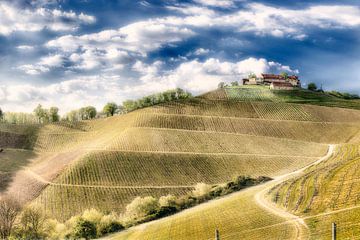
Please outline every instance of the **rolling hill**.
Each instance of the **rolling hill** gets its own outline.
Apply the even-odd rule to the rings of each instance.
[[[175,101],[142,109],[126,114],[103,119],[73,123],[61,123],[42,126],[11,126],[0,124],[1,146],[6,149],[0,156],[0,166],[5,166],[0,176],[8,179],[6,184],[1,184],[2,193],[12,193],[22,200],[38,204],[53,218],[64,220],[89,208],[95,208],[105,212],[113,211],[122,212],[127,204],[137,196],[162,196],[168,194],[181,195],[191,190],[196,183],[201,182],[212,184],[225,182],[238,175],[260,176],[265,175],[270,177],[285,176],[282,180],[254,187],[202,205],[152,223],[130,229],[113,237],[119,239],[185,239],[190,236],[195,239],[211,239],[217,227],[220,231],[222,239],[304,238],[312,234],[322,227],[313,219],[304,220],[310,228],[294,223],[297,216],[320,214],[328,210],[320,206],[326,206],[331,191],[322,193],[320,185],[328,183],[327,171],[340,172],[333,180],[336,187],[342,189],[338,179],[357,178],[352,165],[357,156],[355,152],[360,139],[360,119],[359,102],[352,100],[344,100],[322,93],[315,93],[303,90],[295,91],[271,91],[262,87],[237,87],[217,90],[192,99]],[[255,200],[260,192],[269,191],[267,200],[276,200],[279,212],[270,211]],[[335,201],[333,210],[356,206],[357,201],[348,202],[356,192],[353,184],[354,191],[342,193],[341,204]],[[332,157],[315,166],[311,164],[326,155],[330,144],[339,145]],[[8,162],[16,159],[18,167],[10,168]],[[313,212],[311,204],[317,204],[314,208],[321,212]],[[302,172],[295,171],[305,167],[310,167]],[[337,159],[342,154],[348,158]],[[345,168],[354,173],[348,175]],[[318,190],[314,191],[314,185],[318,184]],[[310,197],[319,190],[315,198]]]

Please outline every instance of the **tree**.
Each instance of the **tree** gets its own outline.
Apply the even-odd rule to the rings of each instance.
[[[314,83],[309,83],[308,86],[308,90],[315,91],[317,90],[317,85]]]
[[[75,122],[80,120],[79,115],[79,111],[75,110],[70,111],[68,114],[67,112],[66,119],[71,122]]]
[[[107,116],[113,116],[117,109],[118,108],[116,104],[114,103],[108,103],[104,106],[103,111]]]
[[[219,90],[220,89],[224,88],[225,84],[224,82],[220,82],[218,85]]]
[[[80,115],[82,120],[87,120],[92,119],[96,117],[97,111],[95,107],[91,106],[86,106],[88,107],[81,108],[79,111]]]
[[[85,238],[86,240],[94,238],[96,238],[97,232],[96,226],[93,222],[80,218],[77,223],[74,230],[74,237],[77,238]]]
[[[239,86],[239,83],[236,81],[232,82],[231,81],[231,85],[234,87],[235,86]]]
[[[280,75],[285,79],[289,78],[288,77],[288,73],[284,72],[283,71]]]
[[[38,119],[38,123],[42,123],[49,122],[50,116],[49,110],[43,108],[41,104],[40,104],[33,110],[35,111],[33,111],[35,115]]]
[[[3,119],[4,114],[3,113],[2,109],[0,107],[0,121],[4,120]]]
[[[42,239],[45,237],[44,228],[46,217],[43,211],[39,208],[32,206],[27,206],[23,211],[20,217],[20,225],[18,231],[16,232],[16,236],[17,238],[28,239]]]
[[[50,122],[58,122],[60,119],[59,113],[58,115],[59,109],[56,107],[51,107],[49,111],[49,118]]]
[[[10,197],[5,197],[1,199],[0,200],[0,239],[6,239],[9,237],[14,225],[15,221],[21,210],[21,206],[17,200]]]

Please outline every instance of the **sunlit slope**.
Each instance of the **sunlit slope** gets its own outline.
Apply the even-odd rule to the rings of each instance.
[[[296,239],[297,233],[297,229],[289,222],[287,222],[282,218],[267,212],[256,204],[254,200],[254,195],[264,187],[261,185],[234,194],[224,198],[210,202],[158,221],[133,228],[121,233],[108,237],[108,239],[142,239],[147,240],[154,239],[159,240],[164,239],[214,239],[215,229],[218,229],[220,233],[220,239],[289,239]]]
[[[303,176],[287,181],[271,190],[269,197],[281,207],[303,217],[310,227],[312,239],[327,239],[331,236],[330,227],[332,222],[337,222],[339,229],[339,239],[353,239],[354,236],[359,236],[358,219],[360,212],[360,199],[359,195],[360,189],[360,149],[358,145],[344,145],[339,147],[333,157],[326,161],[312,168]]]
[[[198,182],[214,183],[225,182],[237,175],[257,175],[276,176],[307,165],[326,153],[328,143],[339,143],[347,141],[358,132],[359,113],[354,110],[282,103],[219,101],[198,98],[189,100],[174,102],[138,110],[126,115],[86,122],[82,122],[80,126],[71,126],[72,130],[64,132],[58,128],[51,130],[50,134],[44,134],[44,138],[53,138],[56,144],[38,142],[38,151],[49,152],[62,152],[66,154],[74,153],[76,157],[69,158],[77,161],[66,162],[69,166],[56,178],[48,177],[46,171],[50,168],[33,169],[35,173],[51,183],[36,200],[54,217],[64,219],[87,208],[94,207],[104,211],[121,211],[134,197],[152,195],[158,197],[169,193],[180,195],[190,190]],[[74,140],[59,140],[59,136]]]
[[[227,87],[206,93],[201,96],[204,98],[216,100],[222,99],[221,100],[249,101],[281,102],[292,103],[308,104],[324,106],[335,107],[347,108],[360,109],[360,100],[349,100],[337,97],[328,93],[324,92],[318,92],[310,91],[306,89],[295,89],[291,91],[285,90],[270,90],[268,86],[238,86],[236,87]]]

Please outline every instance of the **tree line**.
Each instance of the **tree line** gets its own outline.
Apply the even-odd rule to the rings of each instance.
[[[113,212],[105,214],[95,209],[89,209],[78,215],[72,217],[68,220],[62,223],[54,219],[49,218],[41,208],[35,205],[21,206],[16,199],[8,196],[4,198],[0,199],[0,239],[93,239],[101,237],[107,234],[121,231],[132,226],[174,214],[181,211],[213,199],[224,196],[243,189],[269,181],[271,178],[262,176],[254,178],[245,176],[237,176],[234,179],[223,184],[210,185],[203,183],[199,183],[194,186],[193,190],[184,195],[180,196],[168,195],[157,198],[151,196],[137,197],[126,206],[125,212],[121,214]]]
[[[40,104],[34,109],[32,113],[14,112],[3,112],[0,107],[0,122],[3,122],[13,124],[41,124],[52,123],[62,121],[66,121],[73,122],[113,116],[117,114],[122,114],[146,107],[181,99],[186,99],[192,97],[192,94],[179,88],[163,92],[146,96],[136,100],[126,100],[121,104],[117,104],[113,102],[110,102],[105,105],[99,113],[94,106],[88,106],[68,112],[62,118],[59,114],[59,108],[54,106],[49,108],[45,108]]]

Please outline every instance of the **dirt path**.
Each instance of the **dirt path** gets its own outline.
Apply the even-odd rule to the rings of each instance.
[[[271,181],[266,183],[263,189],[257,193],[254,197],[257,204],[267,211],[279,216],[285,219],[289,222],[293,223],[296,230],[296,239],[304,239],[307,233],[308,227],[302,218],[298,216],[292,214],[282,209],[278,208],[275,204],[271,202],[266,199],[266,195],[271,188],[284,181],[288,179],[296,176],[304,172],[308,168],[328,159],[332,155],[334,151],[335,145],[329,145],[328,153],[326,155],[315,162],[301,169],[282,175],[276,177]]]

